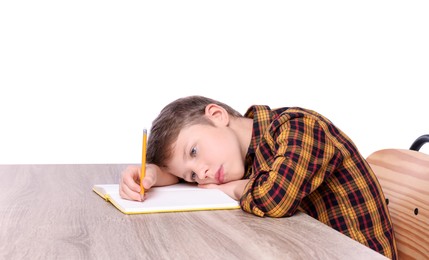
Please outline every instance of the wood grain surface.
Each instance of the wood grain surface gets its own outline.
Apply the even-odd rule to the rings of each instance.
[[[384,149],[371,154],[367,159],[378,179],[388,202],[388,206],[392,220],[400,259],[429,259],[429,155],[416,151],[401,149]]]
[[[385,257],[310,217],[302,212],[290,218],[260,218],[239,210],[229,210],[129,215],[123,214],[92,191],[92,184],[118,183],[120,171],[127,165],[0,165],[0,259],[211,259],[385,259]]]

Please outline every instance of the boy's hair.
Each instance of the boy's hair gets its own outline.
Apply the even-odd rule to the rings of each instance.
[[[160,167],[166,167],[165,163],[171,158],[173,145],[176,141],[179,133],[183,128],[197,124],[214,125],[205,115],[205,109],[208,104],[215,104],[221,106],[233,117],[242,117],[241,114],[229,106],[221,102],[201,96],[189,96],[187,97],[180,98],[170,103],[162,109],[160,113],[152,123],[148,141],[147,156],[147,162],[158,165]]]

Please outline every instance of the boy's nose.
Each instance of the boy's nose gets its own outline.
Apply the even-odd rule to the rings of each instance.
[[[200,170],[198,174],[199,179],[206,179],[208,178],[207,174],[208,170]]]

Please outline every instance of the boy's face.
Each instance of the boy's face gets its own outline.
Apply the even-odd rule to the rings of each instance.
[[[244,175],[244,155],[242,155],[242,149],[236,134],[231,129],[226,126],[214,126],[201,124],[197,124],[185,128],[181,130],[176,142],[173,146],[173,152],[172,157],[167,165],[170,172],[178,177],[190,182],[196,182],[202,184],[214,183],[219,184],[241,179]]]

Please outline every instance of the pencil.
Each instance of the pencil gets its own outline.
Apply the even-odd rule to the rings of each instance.
[[[142,160],[141,169],[140,182],[140,186],[141,190],[140,191],[141,198],[143,201],[144,197],[144,192],[145,192],[143,184],[143,180],[145,176],[146,166],[146,162],[147,136],[147,130],[145,129],[143,129],[143,135],[142,154]]]

